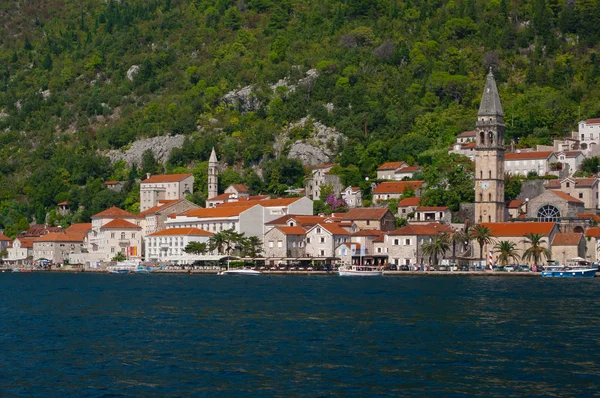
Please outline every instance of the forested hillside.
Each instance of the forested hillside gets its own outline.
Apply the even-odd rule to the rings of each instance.
[[[205,163],[214,144],[221,160],[236,167],[224,172],[220,184],[243,181],[256,191],[277,192],[302,183],[304,169],[295,161],[276,156],[273,144],[287,125],[307,116],[343,133],[336,161],[345,183],[358,184],[385,160],[403,160],[424,165],[440,161],[457,133],[473,127],[487,69],[493,66],[507,121],[507,139],[526,145],[545,143],[574,129],[579,119],[600,115],[599,82],[600,1],[596,0],[404,0],[199,0],[195,1],[173,0],[61,0],[27,1],[8,0],[0,2],[0,225],[11,235],[34,217],[39,221],[62,200],[77,210],[72,220],[81,221],[112,203],[135,211],[138,196],[134,180],[147,172],[163,171],[150,155],[133,169],[120,162],[113,165],[99,151],[127,147],[133,140],[151,136],[183,134],[189,137],[183,149],[173,151],[165,171],[192,170],[197,176],[197,202],[205,195]],[[252,110],[223,103],[223,95],[251,84]],[[108,179],[129,181],[122,194],[106,190],[102,182]],[[310,134],[302,128],[292,130],[290,140]],[[318,73],[308,80],[306,73],[314,68]],[[272,88],[280,79],[287,79],[285,84]]]

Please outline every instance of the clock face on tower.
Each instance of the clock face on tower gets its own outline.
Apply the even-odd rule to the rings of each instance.
[[[483,190],[487,190],[489,187],[489,183],[487,182],[482,182],[480,185]]]

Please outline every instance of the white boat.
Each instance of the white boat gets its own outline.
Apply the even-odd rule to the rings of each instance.
[[[383,271],[382,267],[365,265],[350,265],[346,266],[340,266],[337,273],[341,276],[383,276]]]
[[[138,263],[134,261],[119,261],[121,262],[117,262],[115,266],[111,266],[107,267],[108,274],[109,273],[123,274],[132,273],[136,271],[138,267]]]
[[[232,269],[224,270],[219,272],[218,275],[259,275],[263,274],[259,271],[245,268],[241,268],[239,269]]]

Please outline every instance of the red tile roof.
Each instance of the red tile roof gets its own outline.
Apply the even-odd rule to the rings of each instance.
[[[249,190],[245,185],[241,184],[232,184],[231,187],[232,187],[238,192],[242,192],[246,193],[250,191]]]
[[[530,152],[510,153],[505,153],[505,160],[511,161],[512,160],[535,159],[547,159],[554,153],[551,151],[534,151]]]
[[[75,234],[84,234],[91,230],[92,228],[92,223],[75,223],[77,224],[73,224],[67,228],[65,230],[66,233]]]
[[[185,174],[176,174],[158,175],[154,175],[147,179],[142,181],[143,184],[150,183],[165,183],[178,182],[183,180],[193,175],[191,173],[187,173]]]
[[[58,202],[58,206],[68,206],[68,202],[64,201],[59,203]]]
[[[575,198],[564,192],[556,190],[549,190],[549,192],[551,192],[560,198],[569,202],[570,203],[579,203],[583,204],[584,202],[580,200]]]
[[[493,236],[496,237],[510,237],[523,236],[530,233],[538,234],[542,234],[546,236],[550,234],[556,223],[552,222],[502,222],[500,223],[482,223],[481,225],[490,229]]]
[[[511,209],[517,209],[521,207],[525,202],[524,200],[511,200],[508,205],[508,208]]]
[[[342,220],[375,220],[379,221],[384,217],[387,212],[389,212],[388,208],[355,208],[350,210],[343,216]]]
[[[379,230],[360,230],[352,234],[352,236],[373,236],[378,237],[383,234],[383,232]]]
[[[476,131],[466,131],[457,135],[457,137],[463,138],[476,137]]]
[[[169,218],[174,218],[177,216],[182,216],[202,218],[213,218],[230,217],[239,216],[243,212],[257,205],[257,203],[253,202],[246,202],[238,206],[232,207],[227,207],[219,206],[211,208],[199,208],[188,210],[182,213],[169,215]]]
[[[592,219],[593,221],[600,222],[600,216],[599,216],[595,214],[585,214],[581,213],[583,214],[577,214],[577,217],[587,219]]]
[[[401,181],[397,182],[382,182],[373,190],[373,194],[377,194],[394,193],[400,194],[404,192],[407,188],[412,187],[412,189],[417,189],[424,184],[424,181]]]
[[[118,181],[106,181],[105,180],[104,185],[115,185],[119,183]]]
[[[417,207],[416,211],[444,211],[448,210],[448,207],[444,206],[420,206],[418,207]]]
[[[278,227],[274,227],[279,230],[286,235],[305,235],[307,231],[303,228],[298,226],[276,226]]]
[[[429,223],[431,224],[419,225],[414,225],[410,224],[401,228],[389,232],[386,234],[392,236],[413,235],[428,235],[426,236],[438,235],[444,233],[449,233],[453,232],[453,229],[445,225],[436,223]]]
[[[103,229],[141,229],[141,227],[137,225],[122,219],[118,218],[117,218],[105,224],[100,228]]]
[[[172,204],[178,203],[184,200],[185,199],[179,199],[177,200],[170,200],[160,201],[158,205],[145,210],[145,211],[141,212],[137,214],[138,218],[142,218],[146,216],[147,215],[156,213],[162,210],[168,209]]]
[[[36,237],[19,237],[17,238],[21,244],[21,248],[32,248],[33,246],[33,241],[38,238]]]
[[[468,143],[464,143],[461,145],[461,149],[469,149],[474,148],[478,145],[474,142],[470,142]]]
[[[301,225],[314,225],[321,222],[324,222],[327,218],[321,216],[301,215],[286,215],[266,223],[265,225],[282,225],[287,224],[288,221],[292,219]]]
[[[569,246],[578,245],[583,237],[583,233],[556,233],[551,245],[556,246]]]
[[[342,228],[338,225],[334,223],[321,223],[312,227],[311,230],[317,227],[321,227],[329,232],[333,235],[350,235],[350,233],[346,230]]]
[[[207,201],[222,201],[226,200],[230,198],[230,196],[234,195],[234,193],[223,193],[221,194],[220,194],[211,198],[207,199]]]
[[[156,232],[148,235],[149,237],[162,236],[209,236],[213,235],[213,233],[197,228],[189,227],[184,228],[171,228]]]
[[[107,218],[126,217],[135,218],[135,215],[132,214],[115,206],[112,206],[112,207],[94,215],[91,217],[100,218]]]
[[[558,151],[560,152],[555,152],[556,155],[562,154],[566,156],[567,157],[572,157],[583,156],[583,153],[580,151]]]
[[[398,207],[418,206],[419,206],[420,202],[420,198],[418,197],[410,197],[412,198],[407,198],[403,199],[398,203]]]
[[[569,181],[574,183],[576,188],[591,187],[598,182],[598,178],[566,178],[561,180],[557,179],[549,180],[545,188],[555,188],[559,189],[564,181]]]
[[[377,171],[392,170],[398,169],[401,165],[406,164],[405,162],[401,161],[399,162],[387,162],[381,165],[377,168]]]
[[[301,197],[296,197],[292,198],[282,198],[270,199],[254,201],[236,201],[223,203],[217,206],[216,208],[232,207],[254,205],[258,204],[264,207],[281,207],[288,206],[302,199]]]
[[[52,232],[62,232],[62,228],[60,227],[52,227],[41,224],[33,224],[35,225],[30,225],[30,227],[24,233],[20,234],[19,235],[19,236],[28,237],[38,237],[47,233]]]
[[[585,236],[588,237],[600,238],[600,227],[593,227],[591,228],[590,228],[586,231]]]
[[[37,238],[33,241],[34,243],[43,242],[78,242],[83,243],[83,235],[79,234],[70,234],[63,232],[52,232]]]
[[[591,118],[593,119],[588,119],[584,122],[587,124],[600,124],[600,118]]]
[[[12,242],[12,240],[8,237],[3,234],[0,234],[0,241],[7,241]]]

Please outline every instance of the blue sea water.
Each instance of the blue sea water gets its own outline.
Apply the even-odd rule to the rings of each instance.
[[[457,277],[415,277],[343,278],[331,276],[284,276],[228,277],[189,275],[125,275],[38,273],[34,274],[0,274],[0,396],[5,397],[187,397],[394,396],[587,396],[597,395],[600,381],[600,335],[599,280],[561,280],[541,278]]]

